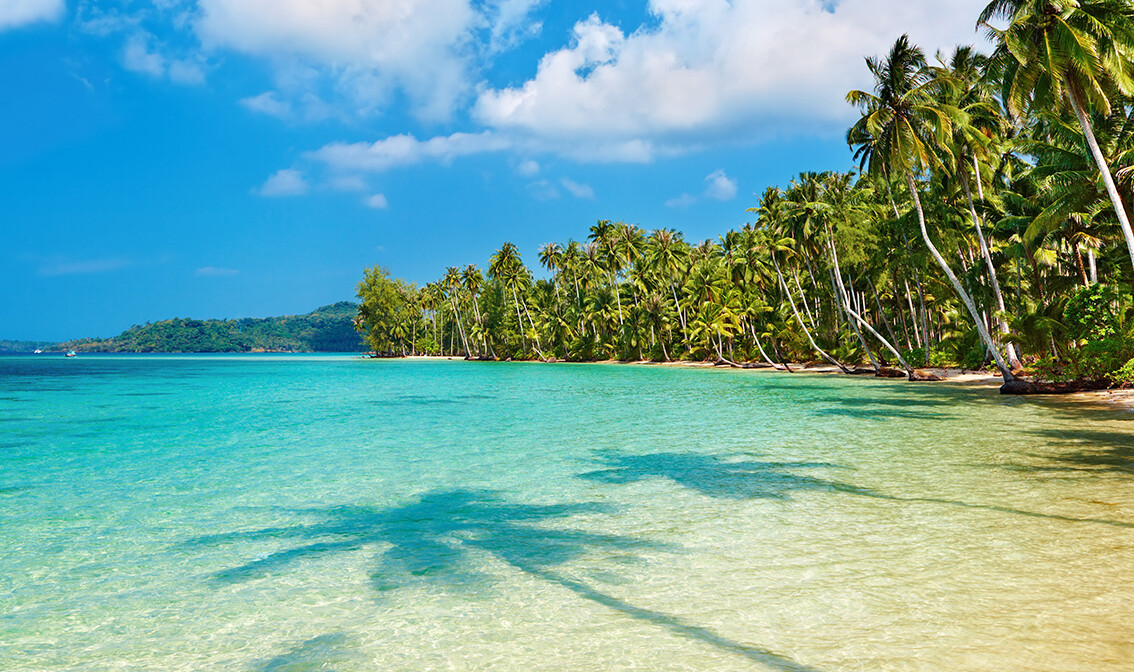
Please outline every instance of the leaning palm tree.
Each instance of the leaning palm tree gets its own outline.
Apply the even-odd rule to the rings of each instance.
[[[450,267],[446,269],[445,274],[442,280],[442,286],[447,290],[449,299],[452,306],[457,323],[459,333],[467,356],[471,356],[471,353],[463,324],[459,302],[462,285],[461,275],[459,270],[455,267]]]
[[[955,49],[947,64],[943,62],[940,72],[955,84],[951,92],[955,98],[954,104],[968,114],[968,124],[954,124],[952,140],[953,152],[956,158],[951,170],[962,185],[997,309],[995,316],[1001,339],[1005,345],[1008,364],[1014,369],[1023,368],[1012,343],[1008,338],[1009,332],[1002,290],[983,226],[983,218],[977,213],[968,176],[968,165],[971,161],[980,201],[984,200],[981,172],[981,158],[989,155],[989,146],[1006,124],[988,89],[987,81],[983,74],[988,68],[988,59],[969,46],[960,46]]]
[[[863,159],[873,174],[903,173],[915,206],[923,240],[968,311],[987,350],[991,353],[1006,383],[1016,378],[989,333],[974,301],[930,239],[914,173],[943,167],[942,153],[951,161],[946,144],[951,132],[953,120],[965,121],[966,115],[956,108],[935,98],[935,87],[949,84],[927,69],[924,53],[903,34],[895,43],[885,59],[866,58],[867,65],[875,80],[874,94],[854,89],[847,94],[847,100],[861,109],[863,114],[848,134],[848,140],[864,149]],[[869,137],[869,146],[862,141]]]
[[[1110,114],[1112,94],[1116,90],[1125,96],[1134,95],[1134,6],[1127,0],[995,0],[982,11],[978,21],[1000,43],[996,53],[1003,69],[1002,82],[1008,107],[1013,114],[1020,115],[1027,109],[1058,110],[1070,108],[1080,125],[1119,221],[1134,267],[1134,233],[1109,167],[1095,136],[1089,114],[1091,109]],[[997,19],[1008,20],[1008,26],[1001,31],[988,23]]]

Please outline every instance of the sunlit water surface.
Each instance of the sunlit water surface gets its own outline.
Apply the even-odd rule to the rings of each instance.
[[[1134,662],[1134,424],[1129,414],[1070,402],[1000,397],[986,389],[837,377],[685,368],[362,360],[346,357],[38,357],[0,358],[0,668],[7,670],[492,671],[635,670],[751,670],[1130,671]]]

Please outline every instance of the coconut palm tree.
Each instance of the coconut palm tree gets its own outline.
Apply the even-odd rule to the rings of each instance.
[[[1110,113],[1114,91],[1127,96],[1134,95],[1134,5],[1125,0],[994,0],[983,11],[977,21],[999,42],[995,56],[1001,61],[1004,95],[1009,111],[1018,116],[1028,109],[1055,110],[1070,108],[1079,123],[1104,183],[1126,241],[1131,263],[1134,268],[1134,232],[1109,167],[1096,139],[1089,113],[1093,109],[1105,115]],[[989,25],[995,19],[1008,20],[1008,26],[1002,30]]]
[[[975,303],[931,240],[925,221],[925,214],[915,179],[915,173],[942,167],[941,153],[948,154],[947,143],[954,119],[964,123],[966,116],[961,110],[935,99],[936,87],[949,85],[927,68],[924,53],[903,34],[895,43],[885,59],[867,58],[867,66],[875,80],[874,94],[854,89],[847,94],[847,101],[861,108],[863,115],[848,134],[848,140],[871,138],[868,162],[872,173],[882,173],[883,164],[887,167],[886,173],[903,173],[916,209],[923,240],[968,311],[986,348],[992,353],[1005,382],[1016,379],[989,333]]]

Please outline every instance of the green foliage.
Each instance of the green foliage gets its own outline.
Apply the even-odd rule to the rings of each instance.
[[[1064,312],[1064,323],[1070,339],[1077,342],[1098,341],[1114,337],[1118,332],[1118,316],[1115,309],[1117,302],[1117,295],[1113,288],[1097,283],[1074,292],[1067,302]]]
[[[944,349],[938,348],[931,348],[929,352],[929,367],[940,368],[947,367],[957,364],[956,359],[951,353]],[[918,347],[902,352],[903,356],[912,366],[917,367],[925,366],[926,358],[924,347]]]
[[[1115,336],[1101,340],[1088,342],[1076,348],[1072,348],[1057,360],[1047,355],[1031,368],[1038,379],[1058,382],[1077,380],[1117,380],[1116,376],[1127,367],[1134,356],[1134,339]]]
[[[58,350],[60,346],[54,342],[26,341],[0,340],[0,353],[31,353],[38,349],[43,350]]]
[[[398,279],[391,279],[386,268],[376,266],[366,270],[363,281],[358,285],[357,292],[359,299],[357,329],[364,334],[369,349],[375,353],[391,355],[399,354],[404,355],[414,351],[417,332],[424,332],[418,305],[420,299],[417,287]]]
[[[1134,386],[1134,358],[1131,358],[1121,367],[1113,372],[1111,376],[1112,382],[1119,386],[1128,387]]]
[[[305,315],[227,320],[200,320],[177,318],[131,327],[118,336],[106,339],[83,339],[62,343],[57,347],[84,352],[199,352],[203,353],[272,351],[277,352],[360,352],[363,344],[351,325],[357,306],[349,302],[338,302]]]

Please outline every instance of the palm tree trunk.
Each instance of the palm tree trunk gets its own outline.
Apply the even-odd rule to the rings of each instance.
[[[462,343],[465,349],[466,356],[471,356],[471,350],[469,347],[463,326],[459,309],[454,295],[450,295],[450,300],[453,306]]]
[[[523,349],[526,353],[526,338],[523,333],[523,321],[520,310],[518,295],[514,283],[510,283],[514,298],[514,302],[517,318],[517,326],[520,331],[522,341]]]
[[[879,313],[892,343],[899,342],[893,330],[882,305],[876,288],[869,276],[865,276],[869,285]]]
[[[1107,191],[1118,218],[1127,246],[1133,268],[1134,266],[1134,234],[1125,209],[1105,158],[1100,149],[1090,121],[1080,101],[1080,97],[1074,82],[1070,82],[1068,97],[1075,114],[1084,132],[1087,142],[1104,182]]]
[[[836,360],[818,346],[806,326],[797,308],[793,298],[785,282],[774,253],[773,252],[772,258],[777,274],[778,279],[781,286],[788,299],[794,315],[812,347],[817,352],[825,359],[836,366],[845,373],[849,373],[849,369]]]
[[[948,278],[954,289],[966,307],[975,323],[983,343],[992,354],[1005,382],[1006,383],[1016,379],[985,327],[984,322],[971,296],[966,292],[953,272],[930,239],[925,221],[924,212],[912,173],[907,169],[906,174],[909,189],[917,210],[920,227],[923,239],[931,253]]]
[[[793,279],[801,296],[801,300],[804,306],[808,320],[814,330],[816,327],[816,323],[808,304],[806,295],[801,286],[797,269],[793,267],[792,270]]]
[[[755,325],[751,325],[751,330],[754,342],[756,345],[761,355],[766,362],[774,368],[778,370],[784,370],[786,365],[775,363],[767,354],[763,348],[757,335]],[[786,370],[790,372],[790,368]]]
[[[839,289],[846,303],[846,311],[873,335],[891,352],[907,372],[909,378],[913,379],[915,375],[913,369],[890,342],[885,339],[875,330],[855,311],[850,306],[850,302],[846,300],[846,290],[842,280],[840,267],[835,247],[833,241],[833,234],[828,241],[835,268],[835,275],[838,280]],[[871,354],[871,361],[877,373],[880,369]],[[859,338],[865,343],[856,326],[856,333],[859,333]]]
[[[919,318],[912,301],[912,293],[907,280],[903,278],[905,286],[907,301],[912,320],[915,339],[918,348],[922,348],[922,339],[919,324]]]
[[[960,172],[970,212],[976,230],[981,253],[986,265],[998,311],[996,317],[997,325],[1002,341],[1009,333],[1009,327],[1003,316],[1005,312],[1005,306],[996,271],[991,258],[990,250],[983,232],[981,220],[975,209],[967,177],[964,171]],[[1012,343],[1006,341],[1006,352],[1009,365],[1014,369],[1023,368]],[[979,181],[979,165],[974,155],[973,160],[978,177],[978,193],[983,201],[983,189]]]

